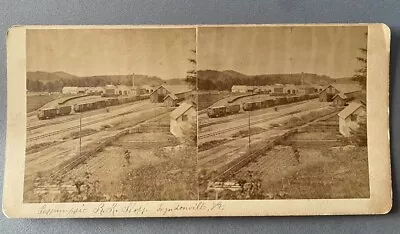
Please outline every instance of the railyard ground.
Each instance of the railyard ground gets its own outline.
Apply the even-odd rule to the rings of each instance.
[[[149,200],[188,200],[197,198],[197,178],[192,174],[196,172],[195,164],[196,160],[196,147],[180,141],[169,132],[169,113],[174,109],[158,104],[150,103],[148,99],[135,102],[111,107],[108,111],[102,109],[85,112],[82,118],[83,126],[79,135],[79,113],[42,121],[38,120],[33,116],[28,117],[27,132],[27,150],[25,166],[24,202],[55,202]],[[125,150],[129,151],[129,161],[125,156]],[[81,148],[79,145],[80,137],[81,136]]]
[[[251,137],[251,147],[249,147],[249,132],[248,127],[243,127],[248,121],[244,113],[220,118],[210,119],[204,115],[199,117],[199,133],[198,158],[200,199],[328,199],[351,198],[369,198],[368,156],[366,147],[357,146],[339,133],[338,116],[339,109],[335,109],[328,103],[319,103],[317,99],[283,106],[276,113],[270,109],[266,109],[250,112],[255,123],[250,129]],[[249,162],[238,168],[229,165],[237,165],[252,152],[262,148],[279,138],[271,147],[260,153]],[[237,185],[243,184],[245,180],[247,184],[256,184],[256,196],[249,195],[249,191],[237,190]],[[209,189],[213,182],[223,182],[227,187],[221,190]],[[287,137],[281,138],[282,134],[290,132]],[[220,176],[233,169],[227,176]],[[291,130],[300,127],[297,131],[291,132]],[[320,118],[327,115],[329,118]]]

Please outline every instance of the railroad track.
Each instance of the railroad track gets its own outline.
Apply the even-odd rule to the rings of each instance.
[[[66,121],[70,121],[79,119],[78,115],[70,115],[70,118],[68,118],[52,122],[50,122],[42,123],[27,127],[27,131],[32,130],[42,127],[52,125],[58,124],[62,123]],[[143,100],[139,100],[141,101],[134,102],[134,104],[142,104],[138,102],[142,101]],[[112,106],[118,108],[124,107],[120,105],[118,106]],[[95,109],[97,110],[92,110],[94,111],[101,110],[99,109]],[[113,110],[115,108],[110,108],[110,110]],[[101,108],[104,109],[106,108]],[[131,102],[130,104],[132,104]]]
[[[203,139],[222,134],[232,131],[237,130],[243,128],[248,128],[249,124],[247,123],[248,124],[244,124],[237,126],[229,128],[223,129],[219,131],[206,134],[205,134],[198,136],[198,139]],[[275,115],[269,118],[259,120],[251,122],[251,125],[258,124],[272,120],[276,118],[278,118],[289,115],[291,115],[301,112],[299,111],[293,111],[288,113]],[[317,109],[321,107],[316,108]]]
[[[247,118],[246,114],[241,116],[241,114],[245,114],[247,112],[239,112],[239,113],[231,115],[225,116],[223,118],[213,119],[208,118],[210,117],[203,116],[198,120],[202,122],[202,124],[198,126],[200,128],[212,125],[213,124],[219,124],[234,119],[245,119]],[[304,104],[310,101],[311,100],[304,100],[298,102],[280,105],[278,105],[280,110],[282,110],[293,107],[294,106]],[[273,107],[266,107],[268,108],[264,108],[256,110],[250,111],[252,112],[252,116],[257,116],[265,114],[265,112],[260,112],[260,110],[273,109]],[[237,118],[232,118],[239,115],[241,117]],[[206,114],[207,109],[203,110]],[[197,114],[200,116],[201,112]],[[315,99],[310,99],[313,100]]]
[[[82,124],[81,127],[84,127],[88,126],[105,121],[129,114],[140,111],[152,109],[154,107],[143,107],[145,108],[140,108],[124,112],[117,115],[107,117],[89,122]],[[27,142],[28,142],[44,138],[59,134],[65,132],[76,129],[79,129],[80,127],[79,125],[75,126],[62,129],[48,133],[41,135],[33,137],[27,138]]]
[[[67,165],[62,166],[55,170],[51,170],[51,176],[49,176],[53,178],[56,176],[64,177],[70,170],[81,163],[87,159],[87,155],[84,154],[77,157],[66,164]],[[133,127],[130,128],[132,129],[143,123],[148,122],[156,121],[163,118],[167,115],[169,115],[170,112],[165,113],[160,115],[157,115],[149,119],[144,120],[139,122]],[[98,160],[101,162],[98,162],[93,165],[87,165],[87,170],[89,171],[92,169],[104,160],[106,160],[105,156],[103,160]],[[122,130],[121,133],[123,132]]]
[[[236,162],[231,166],[229,168],[225,169],[220,173],[217,175],[216,180],[226,177],[233,174],[237,172],[246,165],[252,161],[259,156],[260,152],[263,151],[263,152],[271,148],[277,139],[274,139],[271,143],[271,145],[267,145],[267,146],[260,149],[253,153],[251,153],[247,156],[244,157],[237,162]],[[290,133],[290,131],[296,131],[300,129],[308,126],[313,123],[329,118],[339,113],[339,111],[335,111],[332,113],[330,113],[316,119],[310,122],[300,126],[294,128],[288,131],[286,134]],[[241,151],[241,148],[237,149]]]

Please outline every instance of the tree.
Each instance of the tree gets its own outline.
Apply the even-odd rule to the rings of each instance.
[[[356,58],[361,64],[361,68],[356,70],[355,69],[355,73],[352,78],[352,79],[357,82],[361,85],[363,89],[366,89],[367,77],[367,49],[366,47],[364,48],[359,48],[359,49],[362,54],[361,56],[356,57]],[[367,37],[367,33],[365,33],[366,38]]]
[[[196,56],[196,50],[192,50],[190,51],[194,54],[194,58],[188,58],[188,60],[194,67],[194,69],[187,71],[186,82],[187,82],[191,85],[195,87],[196,87],[197,79],[197,73],[196,68],[197,62],[195,58]]]

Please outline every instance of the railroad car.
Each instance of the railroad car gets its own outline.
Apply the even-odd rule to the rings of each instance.
[[[104,100],[100,100],[96,102],[98,107],[98,108],[102,108],[106,107],[106,101]]]
[[[42,109],[38,110],[38,114],[37,115],[39,120],[54,118],[57,114],[57,108],[45,108],[47,109]]]
[[[89,104],[87,103],[78,103],[80,104],[75,104],[73,109],[74,109],[75,112],[83,112],[89,110]]]
[[[294,97],[291,96],[286,98],[286,103],[293,103],[294,101]]]
[[[226,112],[228,115],[235,114],[240,112],[240,104],[236,104],[234,105],[230,105],[226,106]]]
[[[263,100],[262,103],[262,108],[266,108],[274,106],[275,102],[274,104],[274,99],[266,99],[268,100]]]
[[[118,99],[116,98],[112,98],[108,100],[110,100],[110,105],[118,105],[119,103]]]
[[[63,116],[65,115],[69,115],[71,113],[72,109],[72,107],[70,106],[59,106],[57,109],[57,115]]]
[[[262,107],[262,101],[256,101],[255,104],[255,108],[257,109],[261,109]]]
[[[243,106],[243,110],[246,111],[250,111],[258,109],[256,102],[246,102],[248,103],[244,103]]]
[[[207,115],[211,118],[215,118],[225,116],[227,112],[226,113],[227,107],[225,106],[220,106],[218,107],[211,107],[207,109]]]

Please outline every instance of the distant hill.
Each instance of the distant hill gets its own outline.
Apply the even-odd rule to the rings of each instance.
[[[304,84],[308,84],[325,85],[336,82],[342,79],[334,79],[324,75],[320,75],[307,73],[287,74],[249,75],[244,74],[231,70],[227,71],[205,70],[201,70],[197,72],[198,76],[198,86],[200,90],[230,90],[233,85],[262,85],[285,84],[293,84],[297,85]],[[349,78],[345,78],[341,81],[345,81],[348,82],[352,80]]]
[[[57,91],[61,91],[63,87],[68,86],[76,86],[80,87],[84,86],[91,87],[99,86],[103,86],[107,84],[120,85],[125,85],[132,86],[132,75],[111,75],[93,76],[81,77],[77,76],[64,72],[50,72],[36,71],[34,72],[27,72],[27,89],[30,91],[47,91],[52,92]],[[159,77],[136,74],[135,77],[135,85],[148,85],[157,86],[166,82]]]

